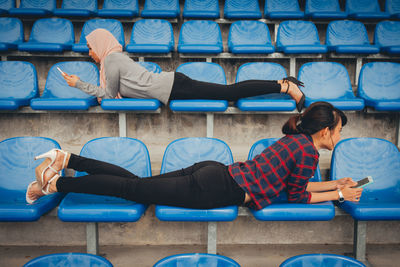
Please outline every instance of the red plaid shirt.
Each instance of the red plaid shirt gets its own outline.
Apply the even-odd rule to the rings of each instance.
[[[313,176],[318,164],[319,154],[313,144],[311,136],[301,134],[296,135],[287,135],[279,140],[275,143],[264,150],[261,154],[256,156],[253,160],[248,160],[244,162],[237,162],[229,166],[229,171],[232,177],[247,194],[251,197],[251,201],[247,203],[248,207],[258,210],[263,208],[274,202],[278,202],[278,197],[283,194],[287,194],[287,199],[289,202],[304,203],[309,203],[311,197],[311,193],[306,191],[308,180]]]

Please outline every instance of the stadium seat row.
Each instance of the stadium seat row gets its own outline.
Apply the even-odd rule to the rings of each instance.
[[[305,86],[303,90],[306,96],[306,107],[316,101],[327,101],[343,110],[361,110],[366,106],[372,107],[378,111],[400,111],[400,64],[392,62],[373,62],[363,65],[358,80],[357,98],[354,94],[347,69],[341,64],[333,62],[312,62],[303,64],[299,70],[298,79],[304,82]],[[49,71],[43,93],[39,98],[36,70],[31,63],[20,61],[1,61],[0,66],[0,110],[17,110],[21,107],[29,105],[33,110],[86,110],[98,104],[96,98],[68,85],[57,69],[57,67],[69,74],[75,74],[83,81],[99,85],[99,73],[97,67],[91,62],[81,61],[59,62],[52,66]],[[240,99],[235,105],[242,111],[293,111],[296,103],[287,95],[275,94]],[[243,64],[238,70],[235,82],[239,82],[250,79],[265,80],[279,80],[287,76],[285,69],[277,63],[255,62]],[[175,71],[181,72],[194,79],[223,84],[227,83],[225,73],[222,67],[216,63],[206,62],[192,62],[181,64]],[[169,103],[170,110],[177,111],[208,112],[224,112],[228,107],[228,101],[222,100],[197,100],[174,100]],[[105,110],[157,110],[161,104],[157,99],[127,99],[104,99],[100,106]],[[149,62],[138,62],[152,72],[158,73],[162,70],[157,64]]]
[[[243,20],[234,22],[230,27],[228,39],[228,51],[235,54],[251,53],[268,54],[276,51],[291,54],[326,53],[332,51],[341,54],[375,54],[381,52],[392,54],[400,54],[400,22],[394,21],[383,21],[377,24],[375,32],[374,45],[370,44],[366,28],[361,22],[344,20],[333,21],[328,24],[326,35],[326,45],[321,44],[316,26],[311,21],[284,21],[280,23],[277,34],[276,49],[272,43],[268,26],[264,22]],[[73,25],[70,20],[59,18],[46,18],[35,21],[28,41],[24,43],[24,31],[21,21],[17,18],[0,18],[0,51],[15,50],[33,52],[61,52],[69,50],[83,53],[88,52],[86,37],[89,33],[98,28],[104,28],[110,31],[125,49],[129,53],[168,53],[174,51],[175,47],[173,29],[169,21],[158,19],[145,19],[137,21],[133,26],[129,44],[125,45],[123,25],[118,20],[110,19],[93,19],[85,22],[81,34],[79,43],[75,43],[75,37]],[[194,20],[185,22],[180,29],[180,36],[177,49],[179,53],[223,53],[223,44],[220,26],[215,21]]]
[[[359,19],[386,19],[390,17],[399,18],[400,13],[399,0],[386,0],[385,12],[381,11],[378,0],[346,0],[345,11],[341,11],[339,0],[306,0],[304,12],[300,10],[298,0],[266,0],[264,10],[264,17],[271,19],[299,19],[303,18],[332,19],[354,18]],[[139,16],[139,7],[138,0],[104,0],[103,8],[99,10],[97,0],[63,0],[61,8],[56,8],[56,0],[44,0],[40,1],[30,0],[22,0],[19,8],[15,8],[15,0],[5,0],[0,3],[0,14],[8,14],[18,16],[49,16],[51,15],[69,17],[92,17],[96,16],[105,17],[134,17]],[[224,18],[231,19],[260,19],[262,16],[258,0],[225,0],[224,9]],[[220,18],[219,0],[185,0],[182,16],[185,18]],[[176,18],[180,16],[180,11],[179,0],[146,0],[142,11],[140,15],[143,17],[170,18]]]

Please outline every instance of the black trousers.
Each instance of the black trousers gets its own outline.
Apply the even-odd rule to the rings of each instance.
[[[56,185],[58,192],[62,192],[66,193],[71,192],[113,196],[119,197],[144,204],[157,204],[199,209],[208,209],[232,205],[240,205],[244,203],[245,197],[245,193],[234,180],[228,171],[228,167],[219,162],[211,161],[204,161],[193,165],[184,169],[164,174],[146,178],[141,178],[118,166],[104,162],[71,154],[68,167],[75,170],[87,172],[89,175],[78,177],[60,177]]]
[[[188,99],[198,99],[221,100],[236,101],[241,98],[249,97],[274,93],[280,93],[281,87],[276,81],[258,80],[249,80],[229,85],[225,85],[194,80],[183,74],[178,72],[175,72],[174,82],[169,100]]]

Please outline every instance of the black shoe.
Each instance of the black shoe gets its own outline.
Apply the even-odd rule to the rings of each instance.
[[[304,83],[295,78],[295,77],[290,76],[282,79],[282,80],[288,84],[288,87],[286,91],[286,95],[288,93],[290,85],[288,82],[291,82],[295,84],[299,87],[304,87]],[[296,107],[299,112],[304,108],[305,100],[305,95],[301,89],[299,88],[302,94],[302,96],[298,103],[296,103]]]

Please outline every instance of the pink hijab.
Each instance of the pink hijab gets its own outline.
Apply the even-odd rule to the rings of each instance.
[[[122,52],[122,46],[110,32],[104,29],[99,28],[93,31],[85,37],[87,41],[94,52],[100,59],[100,87],[105,88],[106,86],[106,82],[104,66],[104,61],[106,57],[110,54],[114,52]]]

